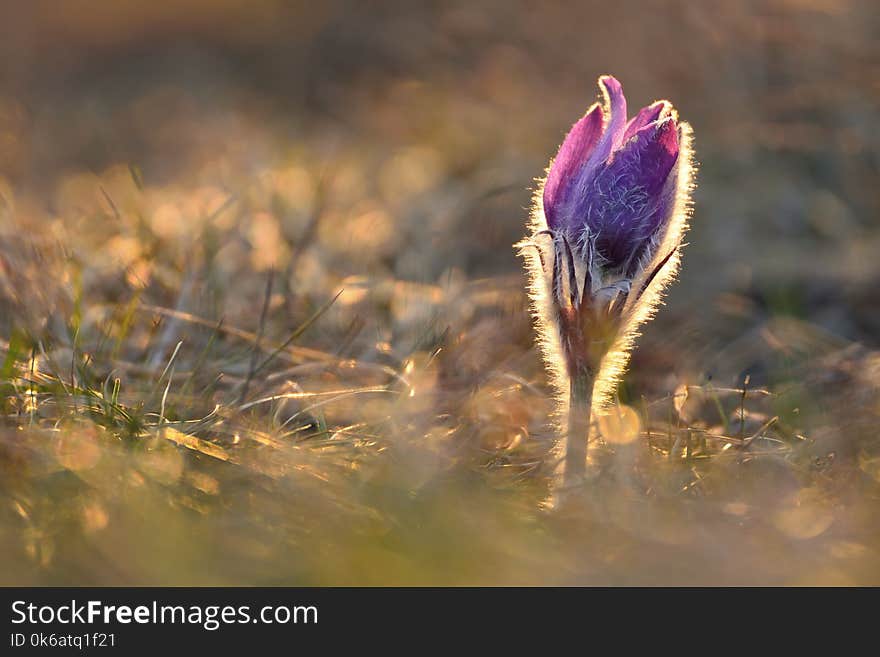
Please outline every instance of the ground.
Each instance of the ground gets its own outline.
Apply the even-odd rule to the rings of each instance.
[[[322,3],[322,9],[294,3],[186,0],[175,7],[86,1],[20,4],[0,28],[0,536],[4,584],[880,584],[880,268],[878,88],[880,15],[870,1],[776,0],[717,4],[625,0],[613,3]],[[693,126],[700,173],[681,274],[655,320],[646,326],[592,459],[591,478],[565,509],[548,507],[555,433],[553,396],[534,344],[521,264],[512,245],[524,235],[532,188],[569,127],[596,98],[595,79],[606,72],[622,80],[632,107],[667,97]]]

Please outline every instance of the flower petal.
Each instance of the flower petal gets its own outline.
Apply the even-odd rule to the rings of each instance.
[[[587,166],[593,168],[601,164],[607,160],[612,152],[620,146],[625,128],[627,117],[627,106],[622,86],[618,80],[612,76],[607,75],[599,77],[599,85],[605,99],[606,121],[602,137],[593,152]]]
[[[642,250],[644,243],[651,238],[667,218],[664,187],[678,156],[678,128],[674,119],[670,117],[647,125],[638,131],[589,182],[576,216],[584,217],[586,226],[595,240],[597,250],[610,267],[627,268]]]
[[[603,122],[602,107],[595,103],[588,111],[571,129],[560,147],[559,151],[551,166],[544,186],[543,201],[545,215],[549,229],[555,230],[561,227],[564,222],[564,208],[569,202],[569,192],[602,134]]]
[[[654,103],[641,109],[635,117],[628,122],[623,136],[622,143],[626,143],[630,139],[640,130],[650,123],[668,115],[672,108],[671,104],[668,101],[662,100]]]
[[[677,122],[670,117],[647,125],[636,133],[630,147],[623,149],[616,155],[611,167],[625,175],[630,175],[634,185],[643,185],[648,194],[655,194],[660,190],[677,158],[679,149]]]
[[[612,141],[612,148],[617,148],[622,138],[627,118],[627,104],[621,83],[614,76],[606,75],[599,78],[599,82],[605,96],[609,114],[606,133]]]

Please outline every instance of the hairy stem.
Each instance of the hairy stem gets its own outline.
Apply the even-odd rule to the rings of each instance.
[[[570,400],[568,414],[568,427],[565,452],[563,486],[567,488],[579,484],[585,475],[588,444],[590,436],[590,429],[591,413],[594,378],[589,371],[579,371],[570,378]]]

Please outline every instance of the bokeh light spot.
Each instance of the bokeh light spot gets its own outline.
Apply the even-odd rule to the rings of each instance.
[[[641,428],[641,422],[638,414],[635,410],[628,406],[620,404],[609,409],[598,417],[598,424],[601,435],[608,443],[621,445],[631,443],[638,438]]]
[[[774,524],[779,531],[791,538],[802,540],[814,538],[822,534],[832,525],[834,518],[833,514],[826,501],[818,490],[812,488],[808,488],[800,491],[789,499],[787,503],[774,516]]]

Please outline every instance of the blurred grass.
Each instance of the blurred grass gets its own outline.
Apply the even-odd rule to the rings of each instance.
[[[0,33],[0,310],[0,548],[4,584],[872,584],[880,582],[880,480],[879,223],[877,130],[880,12],[868,1],[775,0],[763,2],[475,3],[324,3],[321,9],[295,3],[96,3],[14,3]],[[694,127],[702,170],[683,274],[656,321],[647,327],[613,413],[599,421],[605,443],[594,453],[594,479],[571,510],[545,509],[553,441],[552,404],[532,341],[519,265],[510,246],[522,233],[531,185],[567,128],[593,99],[593,80],[606,71],[623,80],[633,106],[668,96]]]

